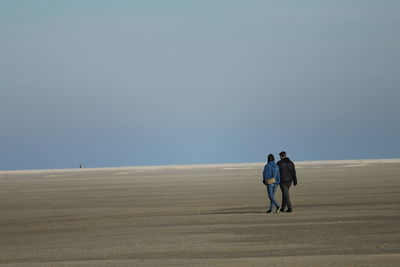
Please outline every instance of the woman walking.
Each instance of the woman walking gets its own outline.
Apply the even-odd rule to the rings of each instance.
[[[275,160],[273,154],[269,154],[268,156],[267,163],[264,168],[263,175],[263,182],[267,187],[268,197],[270,201],[270,205],[268,210],[266,212],[271,214],[273,206],[277,207],[276,208],[276,213],[280,212],[280,208],[277,202],[274,197],[276,189],[280,183],[280,176],[279,167],[276,165]]]

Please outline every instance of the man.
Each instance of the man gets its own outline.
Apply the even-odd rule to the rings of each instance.
[[[290,186],[293,184],[295,187],[297,184],[297,179],[295,167],[294,163],[286,156],[286,152],[283,151],[279,153],[281,159],[277,164],[279,168],[281,181],[280,186],[282,193],[282,199],[281,212],[284,212],[287,206],[287,208],[286,212],[292,212],[292,207],[290,198],[289,193]]]

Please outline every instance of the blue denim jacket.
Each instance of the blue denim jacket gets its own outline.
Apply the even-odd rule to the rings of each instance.
[[[276,180],[276,183],[279,184],[280,182],[280,175],[279,168],[274,161],[270,161],[269,163],[265,165],[263,173],[263,181],[266,181],[266,179],[273,178],[273,176]]]

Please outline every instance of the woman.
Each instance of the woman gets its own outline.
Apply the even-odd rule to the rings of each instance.
[[[263,175],[263,182],[267,187],[268,196],[270,200],[270,206],[268,210],[266,212],[271,214],[272,210],[274,204],[276,208],[276,213],[280,212],[280,208],[274,196],[276,189],[280,183],[280,178],[279,167],[276,165],[274,157],[271,153],[268,156],[267,163],[264,168]]]

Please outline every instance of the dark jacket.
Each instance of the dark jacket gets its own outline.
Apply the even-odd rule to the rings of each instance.
[[[281,182],[288,183],[293,182],[294,185],[297,185],[297,179],[295,167],[294,163],[288,158],[284,158],[277,163],[277,164],[279,167]]]

